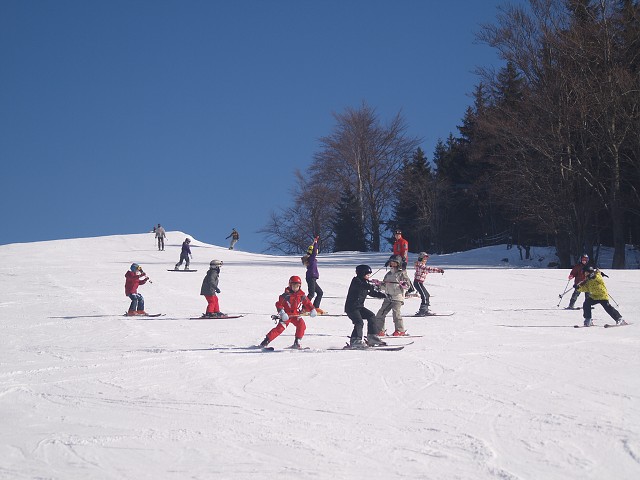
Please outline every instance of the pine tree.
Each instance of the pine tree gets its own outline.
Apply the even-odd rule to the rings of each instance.
[[[334,244],[334,252],[343,251],[367,251],[364,229],[362,222],[362,209],[357,198],[353,193],[349,187],[343,194],[337,206],[333,227],[335,235]]]

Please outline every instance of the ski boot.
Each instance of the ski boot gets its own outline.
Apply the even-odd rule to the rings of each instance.
[[[621,317],[615,320],[617,326],[618,325],[627,325],[627,322],[623,320],[623,318]]]
[[[367,337],[366,344],[370,347],[382,346],[386,346],[387,344],[383,341],[381,339],[378,335],[372,334],[368,334]]]
[[[263,348],[264,348],[268,346],[270,342],[268,338],[266,336],[265,339],[258,345]]]
[[[407,336],[408,334],[407,335],[406,331],[401,331],[397,330],[391,335],[395,337],[403,336]]]
[[[419,309],[418,312],[416,312],[415,316],[421,316],[419,317],[427,316],[428,314],[428,305],[421,304]]]
[[[367,346],[363,340],[358,338],[352,338],[350,339],[349,348],[352,349],[363,349],[367,348]]]
[[[593,326],[593,323],[591,318],[589,318],[584,320],[584,327],[589,327]]]
[[[301,339],[297,338],[295,338],[294,342],[291,347],[288,348],[292,349],[302,349],[300,342]]]

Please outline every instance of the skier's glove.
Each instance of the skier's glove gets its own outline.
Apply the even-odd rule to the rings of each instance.
[[[281,322],[286,322],[289,318],[288,314],[283,310],[285,309],[282,309],[278,312]]]
[[[215,290],[216,293],[221,293],[220,289],[216,287]]]
[[[312,318],[317,316],[317,313],[316,309],[312,309],[309,314],[310,318],[311,316]]]

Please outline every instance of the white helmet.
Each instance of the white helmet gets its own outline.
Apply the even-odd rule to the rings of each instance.
[[[211,261],[210,264],[211,267],[219,267],[223,265],[223,261],[215,259]]]

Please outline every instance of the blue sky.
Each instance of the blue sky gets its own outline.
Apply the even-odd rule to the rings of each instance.
[[[400,111],[409,127],[408,133],[423,138],[422,148],[430,159],[438,138],[445,139],[459,124],[478,78],[472,71],[478,66],[501,65],[495,51],[474,41],[480,24],[494,21],[501,1],[485,0],[326,0],[239,0],[235,1],[91,0],[3,0],[0,4],[0,140],[2,225],[0,244],[142,232],[161,222],[168,230],[182,230],[205,242],[224,245],[233,226],[242,234],[237,248],[260,253],[266,247],[258,230],[266,224],[270,211],[289,204],[295,169],[305,170],[319,146],[318,138],[331,133],[335,123],[332,114],[365,102],[376,109],[383,123]]]

